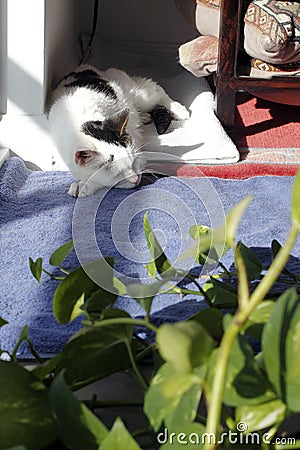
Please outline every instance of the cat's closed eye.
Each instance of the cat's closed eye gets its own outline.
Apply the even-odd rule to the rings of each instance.
[[[81,151],[80,156],[82,159],[86,159],[90,157],[91,156],[87,153],[89,152],[83,151]]]
[[[75,163],[78,165],[83,166],[93,158],[94,155],[95,157],[96,152],[89,150],[80,150],[75,153]]]

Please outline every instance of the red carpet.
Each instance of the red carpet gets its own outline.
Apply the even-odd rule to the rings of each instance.
[[[232,138],[241,153],[241,161],[232,165],[198,166],[204,176],[212,176],[222,178],[241,179],[256,176],[274,175],[281,176],[294,176],[300,165],[300,107],[269,102],[265,100],[255,98],[247,94],[242,94],[238,98],[236,121]],[[199,176],[199,172],[188,166],[181,166],[177,171],[177,175],[190,177]]]
[[[250,149],[249,154],[244,154],[247,159],[251,158],[253,159],[258,157],[252,157],[252,149],[271,149],[271,153],[277,154],[276,150],[281,149],[297,149],[297,161],[300,162],[300,106],[290,106],[266,101],[248,96],[243,96],[238,99],[236,122],[234,132],[234,140],[238,147],[242,151],[246,148]],[[267,157],[261,156],[261,161],[265,160],[272,162]],[[284,157],[279,156],[279,161],[283,161]],[[289,162],[291,158],[289,157],[286,162]],[[263,151],[262,155],[267,153]]]

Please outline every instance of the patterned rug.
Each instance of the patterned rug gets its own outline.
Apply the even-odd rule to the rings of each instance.
[[[283,176],[291,176],[295,174],[300,164],[300,107],[275,103],[256,98],[250,95],[242,94],[238,98],[236,121],[232,138],[239,150],[242,159],[237,163],[229,165],[207,166],[198,166],[203,175],[223,178],[240,179],[256,176],[272,175]],[[182,176],[195,176],[198,171],[187,166],[178,168],[177,173]]]

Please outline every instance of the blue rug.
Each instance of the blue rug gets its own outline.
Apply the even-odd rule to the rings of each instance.
[[[79,266],[78,255],[81,263],[103,256],[114,256],[117,275],[126,281],[147,281],[147,272],[144,266],[150,259],[143,228],[144,211],[149,210],[149,220],[169,258],[177,266],[184,265],[178,258],[193,242],[187,233],[191,225],[200,224],[215,227],[222,223],[224,216],[238,201],[251,194],[254,198],[241,222],[237,236],[246,245],[252,247],[266,264],[270,261],[270,243],[275,238],[283,243],[290,223],[290,202],[293,183],[293,177],[258,177],[245,180],[225,180],[214,178],[158,178],[153,183],[142,186],[135,190],[121,190],[99,191],[95,196],[77,200],[66,194],[73,177],[67,172],[33,172],[28,170],[20,159],[12,158],[0,169],[0,253],[1,259],[0,316],[10,323],[0,329],[1,348],[12,351],[23,325],[28,325],[32,341],[38,353],[45,358],[57,353],[72,334],[80,328],[80,318],[68,325],[58,325],[52,313],[52,302],[57,283],[43,274],[40,286],[33,277],[29,269],[29,257],[35,259],[42,257],[46,269],[52,272],[53,268],[48,263],[49,257],[54,250],[76,235],[78,257],[74,251],[67,259],[65,265],[69,270]],[[182,320],[205,307],[204,302],[191,295],[183,297],[162,294],[156,297],[153,307],[153,318],[156,322]],[[143,315],[143,311],[134,300],[119,298],[116,305],[135,316]],[[25,344],[20,349],[18,357],[23,360],[31,356]],[[229,252],[222,260],[229,269],[233,263],[233,255]],[[299,241],[293,252],[292,264],[298,263]]]

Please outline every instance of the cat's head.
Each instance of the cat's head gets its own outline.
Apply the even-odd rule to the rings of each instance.
[[[129,110],[125,109],[111,118],[101,121],[90,121],[83,123],[80,130],[84,137],[78,149],[75,149],[74,157],[74,161],[76,168],[76,175],[81,179],[86,180],[92,176],[92,181],[100,186],[122,188],[130,189],[136,187],[140,183],[141,175],[141,159],[137,158],[136,149],[136,143],[133,138],[127,131],[127,126],[129,118]]]

